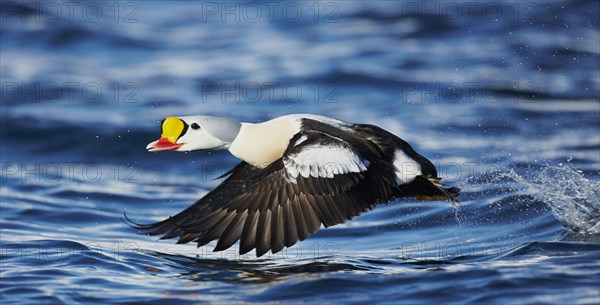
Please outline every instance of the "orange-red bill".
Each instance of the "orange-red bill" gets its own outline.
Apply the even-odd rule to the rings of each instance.
[[[182,146],[184,144],[177,144],[172,142],[168,139],[162,136],[159,140],[152,142],[148,144],[147,149],[152,152],[155,151],[175,150]]]

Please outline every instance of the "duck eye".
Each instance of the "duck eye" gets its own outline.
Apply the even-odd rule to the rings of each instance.
[[[196,130],[200,128],[200,126],[196,123],[192,123],[191,126],[191,128]]]

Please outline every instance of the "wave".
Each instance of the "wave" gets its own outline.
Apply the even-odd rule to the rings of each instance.
[[[545,203],[550,209],[554,217],[562,223],[566,229],[574,233],[586,235],[593,234],[600,234],[600,181],[591,180],[585,177],[582,172],[565,165],[544,165],[542,166],[530,166],[519,169],[512,169],[508,172],[501,174],[502,178],[506,178],[517,182],[521,187],[521,191]]]

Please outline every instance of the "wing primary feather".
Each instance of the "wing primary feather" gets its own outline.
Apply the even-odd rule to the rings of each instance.
[[[272,213],[271,236],[271,252],[274,254],[278,252],[283,249],[285,240],[284,239],[284,226],[282,215],[282,206],[276,205]]]
[[[174,238],[183,235],[181,234],[185,234],[186,233],[178,228],[172,228],[171,230],[161,237],[160,238],[161,240]],[[152,235],[159,235],[157,234],[149,234]]]
[[[176,243],[179,244],[184,244],[194,240],[195,239],[201,236],[201,234],[195,233],[181,233],[177,236],[181,236],[180,237]],[[163,237],[168,236],[166,235],[162,237],[165,238]],[[171,238],[173,237],[169,237],[167,238]]]
[[[318,230],[320,226],[320,222],[318,218],[317,214],[313,209],[310,203],[305,201],[299,201],[303,209],[305,219],[308,220],[308,235],[312,235],[313,234]]]
[[[336,203],[337,206],[340,211],[343,218],[347,220],[352,218],[352,213],[350,209],[350,207],[352,204],[351,199],[349,199],[346,193],[341,193],[336,195],[337,199],[338,199]]]
[[[184,222],[178,225],[180,229],[186,232],[201,233],[206,232],[213,227],[225,217],[226,217],[228,213],[226,208],[218,210],[198,219],[194,219],[189,221]],[[235,214],[234,212],[229,214]]]
[[[249,212],[249,214],[245,221],[241,236],[240,245],[239,251],[240,255],[250,252],[251,250],[255,248],[257,227],[258,219],[260,214],[257,210],[252,212]]]
[[[322,196],[322,198],[325,202],[326,204],[325,206],[327,207],[331,214],[334,218],[334,222],[337,224],[346,222],[346,219],[342,214],[338,206],[333,199],[333,197],[329,195],[324,195],[326,196]]]
[[[220,251],[227,249],[230,247],[240,238],[244,223],[248,215],[248,211],[243,211],[238,213],[223,232],[217,243],[213,252]]]
[[[289,201],[283,208],[283,216],[286,228],[285,231],[285,247],[289,247],[295,244],[299,240],[296,219],[293,213],[293,209]]]
[[[297,231],[299,240],[303,240],[309,235],[307,227],[309,222],[305,219],[304,214],[302,210],[301,205],[298,201],[299,200],[295,200],[291,202],[290,203],[291,207],[293,207],[293,211],[296,219],[295,218],[297,225]]]
[[[236,215],[236,213],[229,213],[220,219],[216,224],[206,231],[206,233],[197,239],[198,247],[205,245],[221,236],[223,232],[227,227]]]
[[[332,226],[336,224],[335,220],[326,204],[322,196],[318,195],[314,196],[312,196],[316,206],[319,208],[322,217],[320,220],[326,228],[327,227]]]
[[[318,222],[323,224],[328,223],[328,217],[326,214],[327,212],[324,207],[321,206],[318,202],[316,198],[319,195],[315,196],[308,194],[303,194],[305,197],[305,201],[311,206],[313,210],[316,214],[318,221]]]
[[[271,243],[271,213],[270,209],[260,213],[257,225],[256,237],[256,241],[255,245],[257,258],[263,255],[270,249]]]

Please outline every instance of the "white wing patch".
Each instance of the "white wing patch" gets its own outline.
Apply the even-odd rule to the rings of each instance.
[[[282,159],[288,173],[287,177],[290,182],[296,183],[296,178],[300,176],[307,178],[311,177],[316,178],[332,178],[336,175],[352,173],[357,173],[366,171],[370,164],[368,160],[362,158],[349,148],[337,145],[310,145],[303,148],[300,152],[289,155]]]
[[[294,144],[294,146],[297,146],[307,140],[309,138],[305,135],[302,135]]]
[[[400,149],[396,149],[394,157],[394,161],[393,163],[396,176],[395,180],[398,185],[405,184],[409,183],[414,180],[417,176],[422,174],[420,164],[413,160]]]

